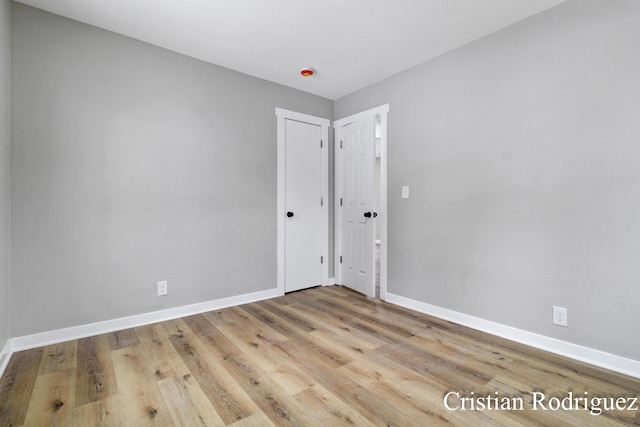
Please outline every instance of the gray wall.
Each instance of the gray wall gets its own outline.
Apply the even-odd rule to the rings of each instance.
[[[640,361],[640,343],[637,330],[640,323],[640,134],[640,1],[573,0],[406,72],[336,101],[336,119],[389,102],[389,291],[416,300]],[[551,325],[552,304],[568,307],[568,329]],[[410,185],[410,199],[402,200],[400,196],[401,185]]]
[[[9,311],[10,293],[10,219],[11,215],[10,194],[10,104],[10,17],[11,5],[9,0],[0,0],[0,350],[4,347],[10,335]]]
[[[12,298],[12,335],[18,336],[264,290],[276,288],[276,106],[330,119],[334,102],[189,58],[109,32],[14,3],[13,12],[13,98],[12,201],[13,205]],[[168,280],[169,296],[156,297],[156,281]]]

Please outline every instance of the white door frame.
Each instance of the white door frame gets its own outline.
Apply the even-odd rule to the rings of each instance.
[[[340,137],[341,127],[364,117],[375,115],[380,115],[380,192],[380,203],[378,215],[378,225],[380,229],[381,250],[380,255],[380,299],[385,301],[387,290],[387,187],[388,180],[387,157],[387,114],[389,110],[389,104],[385,104],[378,107],[334,121],[335,136],[334,140],[335,166],[335,203],[335,219],[334,223],[335,231],[334,244],[335,248],[334,271],[335,283],[342,284],[342,275],[340,259],[342,244],[342,211],[340,207],[340,199],[343,193],[342,182],[342,156],[340,156]]]
[[[277,259],[277,295],[285,295],[285,270],[286,266],[285,247],[285,198],[286,192],[285,183],[286,161],[285,151],[286,147],[285,120],[293,120],[320,126],[322,130],[322,196],[322,242],[321,255],[324,260],[321,266],[321,286],[329,285],[328,270],[329,259],[328,254],[328,223],[328,129],[331,122],[327,119],[321,118],[276,107],[275,111],[277,118]]]

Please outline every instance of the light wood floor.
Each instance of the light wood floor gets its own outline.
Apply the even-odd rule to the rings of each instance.
[[[359,295],[340,286],[301,291],[280,298],[16,353],[0,382],[0,426],[173,426],[228,425],[239,426],[306,425],[331,427],[335,426],[538,425],[551,426],[640,425],[640,413],[636,410],[613,410],[594,417],[588,410],[531,410],[533,392],[545,393],[546,398],[573,396],[637,398],[640,394],[640,380],[601,370]],[[446,410],[442,398],[449,392],[479,396],[519,397],[525,402],[522,410]],[[461,404],[455,396],[448,401],[451,407]]]

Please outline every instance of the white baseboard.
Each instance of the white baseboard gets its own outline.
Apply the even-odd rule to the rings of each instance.
[[[8,343],[11,353],[18,351],[39,347],[111,332],[160,322],[219,309],[235,306],[277,297],[279,293],[276,289],[262,291],[179,307],[153,312],[78,326],[18,337],[11,338]]]
[[[387,292],[385,301],[394,304],[514,341],[634,377],[640,378],[640,361],[634,360],[522,330],[393,294]],[[263,291],[231,297],[138,315],[19,337],[9,339],[0,352],[0,377],[4,373],[11,356],[14,352],[134,327],[155,323],[233,306],[245,304],[279,296],[277,288]]]
[[[11,342],[11,339],[8,339],[1,351],[0,352],[0,377],[2,376],[8,364],[12,354],[13,354]]]
[[[640,378],[640,361],[626,358],[601,351],[537,334],[447,309],[393,294],[387,292],[385,301],[394,304],[478,330],[570,358],[634,377]]]

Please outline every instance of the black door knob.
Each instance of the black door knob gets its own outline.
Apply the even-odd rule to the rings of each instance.
[[[373,215],[372,214],[371,212],[365,212],[364,215],[364,217],[369,218]]]
[[[290,218],[294,216],[294,213],[290,211],[285,215]]]

